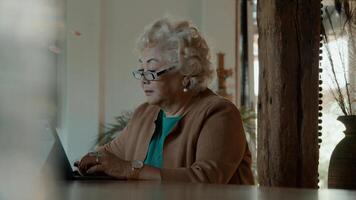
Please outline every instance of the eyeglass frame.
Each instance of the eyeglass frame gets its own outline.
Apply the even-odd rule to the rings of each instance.
[[[132,76],[133,75],[135,79],[140,80],[153,81],[158,80],[159,76],[160,76],[172,70],[177,67],[174,65],[172,66],[171,66],[167,68],[161,70],[157,72],[158,71],[155,71],[151,70],[153,71],[147,70],[149,71],[144,71],[144,69],[136,70],[132,72]],[[145,74],[151,74],[153,78],[154,79],[147,79],[145,76]],[[135,75],[135,73],[139,73],[140,74],[140,78],[137,78]]]

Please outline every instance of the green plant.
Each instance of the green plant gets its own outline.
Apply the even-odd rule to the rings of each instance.
[[[240,107],[240,112],[245,132],[247,141],[252,155],[252,164],[251,168],[255,178],[255,183],[257,183],[257,161],[256,163],[257,157],[257,153],[256,134],[256,122],[257,116],[255,111],[251,108],[244,106]]]
[[[129,111],[125,111],[127,112],[124,112],[120,115],[116,117],[115,118],[115,123],[110,123],[106,125],[101,125],[104,132],[100,133],[98,138],[97,138],[95,143],[94,146],[101,146],[106,144],[113,140],[117,135],[119,133],[125,128],[132,116],[133,112]]]

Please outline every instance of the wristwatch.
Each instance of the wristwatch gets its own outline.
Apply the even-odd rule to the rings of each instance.
[[[131,163],[131,173],[129,178],[132,179],[138,179],[139,175],[140,172],[144,165],[142,161],[138,160],[133,160]]]

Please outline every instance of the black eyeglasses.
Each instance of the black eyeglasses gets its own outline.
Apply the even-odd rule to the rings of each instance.
[[[135,78],[139,80],[146,80],[150,81],[157,80],[159,77],[160,76],[174,69],[175,67],[176,66],[172,66],[165,69],[158,71],[159,72],[153,71],[145,71],[142,69],[134,71],[132,73],[134,77]]]

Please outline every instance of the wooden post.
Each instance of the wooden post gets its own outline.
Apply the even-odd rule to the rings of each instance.
[[[298,187],[317,188],[318,178],[318,138],[317,134],[318,124],[318,77],[319,55],[320,27],[321,23],[320,16],[321,3],[317,0],[298,0],[294,1],[276,0],[264,0],[258,2],[259,59],[260,64],[260,77],[258,111],[258,163],[259,183],[263,186],[277,186]]]
[[[232,75],[232,69],[225,69],[224,66],[224,53],[217,53],[218,66],[217,68],[218,86],[218,90],[217,92],[219,95],[224,97],[231,101],[232,101],[232,95],[227,93],[226,80],[226,79]]]

